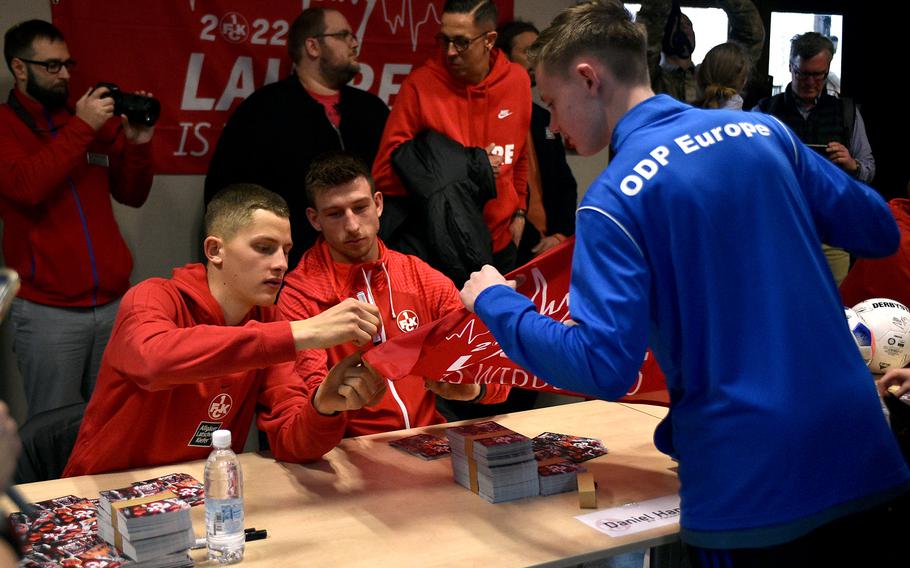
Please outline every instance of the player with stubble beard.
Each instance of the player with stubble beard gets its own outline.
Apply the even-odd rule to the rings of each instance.
[[[306,189],[312,205],[307,211],[309,221],[321,236],[303,256],[298,266],[290,272],[278,303],[279,310],[289,319],[307,318],[356,297],[364,298],[379,309],[382,325],[374,343],[411,333],[461,307],[457,289],[448,278],[416,257],[390,250],[378,236],[384,205],[382,194],[375,190],[368,167],[349,153],[329,153],[314,160],[306,177]],[[349,389],[328,369],[360,361],[361,351],[348,344],[322,350],[307,350],[300,353],[295,368],[312,403],[303,410],[301,421],[307,423],[297,441],[309,461],[318,459],[337,445],[343,438],[444,423],[445,419],[436,408],[437,397],[459,401],[479,409],[478,414],[490,416],[489,405],[502,402],[512,389],[507,385],[451,384],[412,375],[393,382],[371,372],[362,376],[363,380],[357,388]]]

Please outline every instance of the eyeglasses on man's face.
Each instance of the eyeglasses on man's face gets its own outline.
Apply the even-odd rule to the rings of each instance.
[[[436,42],[439,47],[445,51],[447,51],[450,44],[453,45],[457,53],[462,53],[470,47],[472,43],[491,32],[487,31],[480,34],[472,38],[462,37],[462,36],[451,38],[442,33],[438,33],[435,37]]]
[[[348,30],[338,31],[340,32],[327,33],[319,34],[311,37],[318,38],[333,37],[338,39],[344,42],[350,43],[355,37],[352,31]]]
[[[54,59],[45,61],[41,61],[18,58],[25,63],[42,66],[50,74],[57,74],[65,67],[67,71],[71,71],[76,66],[77,62],[71,59],[64,61]]]
[[[803,71],[795,66],[791,66],[790,69],[795,76],[800,79],[808,79],[817,80],[824,79],[828,76],[829,72],[828,70],[811,72],[812,71]]]

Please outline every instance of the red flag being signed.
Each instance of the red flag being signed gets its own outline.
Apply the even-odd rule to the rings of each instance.
[[[500,383],[528,389],[573,394],[548,384],[545,378],[538,377],[508,359],[491,333],[479,318],[462,308],[431,324],[419,327],[412,332],[396,337],[366,353],[363,358],[382,375],[394,380],[413,375],[454,383]],[[530,298],[538,308],[540,313],[562,322],[570,319],[568,296],[574,238],[569,239],[507,276],[519,281],[518,292]],[[669,400],[663,375],[649,350],[646,354],[635,385],[621,400],[629,402],[646,402],[667,405]]]

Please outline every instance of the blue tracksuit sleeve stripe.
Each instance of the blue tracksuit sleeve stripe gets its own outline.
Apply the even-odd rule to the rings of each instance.
[[[648,298],[651,277],[638,246],[617,222],[593,210],[579,210],[577,222],[577,239],[574,256],[572,285],[570,291],[570,313],[577,325],[567,326],[539,313],[532,301],[504,286],[493,287],[483,292],[475,301],[475,309],[509,357],[530,371],[557,387],[606,399],[615,399],[624,395],[637,377],[647,344]]]
[[[794,161],[793,165],[806,206],[811,213],[821,241],[832,246],[847,248],[856,254],[866,257],[878,257],[887,256],[895,252],[899,244],[900,236],[887,205],[881,196],[868,186],[855,180],[851,176],[816,152],[796,140],[795,135],[778,120],[774,119],[775,124],[790,140],[794,147]],[[862,227],[867,230],[857,231],[857,227]]]

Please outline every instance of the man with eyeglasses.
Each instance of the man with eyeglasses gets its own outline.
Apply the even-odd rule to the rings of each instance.
[[[126,118],[114,119],[114,103],[106,88],[89,89],[69,107],[69,84],[75,63],[59,30],[46,21],[30,20],[11,27],[5,34],[4,57],[16,83],[5,104],[0,106],[0,216],[4,222],[3,251],[6,264],[18,271],[23,285],[10,311],[14,330],[14,349],[24,383],[29,418],[67,406],[76,406],[89,400],[122,294],[129,288],[133,261],[113,215],[111,198],[134,208],[143,205],[152,186],[151,140],[155,128],[130,124]]]
[[[405,80],[396,99],[373,170],[377,190],[393,198],[407,195],[408,191],[393,167],[393,152],[425,130],[437,131],[465,147],[485,148],[495,177],[495,196],[483,206],[482,216],[492,238],[492,260],[504,273],[515,268],[518,243],[524,229],[528,199],[526,182],[528,165],[525,144],[530,124],[531,108],[530,81],[526,70],[510,61],[498,48],[494,48],[498,13],[495,4],[489,0],[448,0],[443,8],[440,31],[437,35],[438,53],[415,71]],[[446,266],[433,265],[446,274]]]
[[[388,107],[375,95],[348,85],[361,69],[357,60],[359,43],[348,21],[339,11],[328,8],[307,8],[294,20],[289,32],[287,49],[295,70],[285,79],[260,88],[240,104],[225,126],[211,160],[205,183],[205,203],[219,191],[232,183],[251,183],[260,185],[283,196],[290,208],[293,244],[289,260],[290,269],[295,267],[303,252],[315,243],[317,234],[308,221],[305,213],[308,205],[303,187],[303,176],[314,157],[325,152],[346,150],[372,166],[389,112]]]
[[[790,61],[791,79],[783,93],[762,100],[754,109],[777,117],[794,131],[800,140],[831,161],[858,180],[867,183],[874,177],[875,163],[862,118],[853,100],[846,97],[836,97],[827,93],[825,87],[835,48],[830,39],[817,32],[808,32],[791,39]],[[849,256],[846,251],[826,246],[824,250],[838,285],[843,281],[849,269]]]

